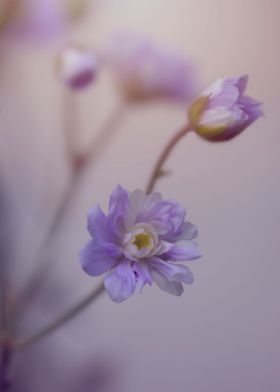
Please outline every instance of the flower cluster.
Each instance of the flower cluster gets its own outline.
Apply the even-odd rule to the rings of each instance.
[[[137,288],[141,289],[146,284],[150,285],[154,282],[163,290],[171,294],[179,296],[183,291],[182,282],[190,285],[193,281],[193,276],[188,267],[176,262],[198,259],[201,255],[194,240],[197,235],[197,228],[185,220],[186,212],[181,204],[172,200],[163,200],[159,193],[144,194],[141,190],[136,190],[131,193],[119,186],[111,194],[107,217],[98,206],[91,210],[88,216],[88,229],[92,239],[82,250],[80,256],[81,265],[89,275],[96,276],[106,273],[105,282],[105,287],[111,299],[117,302],[121,302],[131,296]]]

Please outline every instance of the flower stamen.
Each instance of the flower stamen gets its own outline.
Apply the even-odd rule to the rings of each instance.
[[[145,233],[140,233],[134,236],[134,239],[133,244],[140,250],[144,248],[149,248],[153,247],[153,241],[151,240],[151,236],[147,233],[143,232]]]

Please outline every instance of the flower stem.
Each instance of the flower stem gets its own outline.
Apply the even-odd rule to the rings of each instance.
[[[86,151],[81,154],[74,153],[73,146],[73,125],[68,129],[71,134],[67,141],[67,129],[64,130],[67,155],[68,160],[71,165],[71,175],[69,183],[56,209],[56,211],[47,231],[45,238],[39,249],[37,258],[40,259],[42,255],[47,254],[47,250],[50,244],[61,225],[66,214],[69,209],[79,187],[79,183],[90,164],[98,157],[109,141],[113,133],[117,128],[124,116],[128,106],[128,101],[122,100],[107,119],[99,131],[96,137],[89,146]],[[41,286],[50,263],[47,256],[41,263],[37,264],[41,265],[27,283],[20,296],[20,306],[27,304]],[[64,127],[66,127],[69,122],[65,121]]]
[[[188,125],[179,130],[169,141],[160,155],[155,165],[153,170],[146,188],[146,193],[148,194],[152,192],[159,178],[162,177],[163,167],[164,164],[168,158],[170,154],[174,148],[178,143],[191,129],[192,128]]]
[[[54,332],[59,328],[72,319],[83,310],[96,299],[100,296],[103,291],[104,293],[104,287],[103,282],[93,291],[88,295],[81,301],[73,307],[72,307],[60,316],[55,320],[49,324],[28,337],[19,340],[14,343],[14,349],[21,349],[25,347],[38,341]]]
[[[8,372],[10,365],[10,364],[12,357],[12,342],[9,336],[0,336],[0,387],[0,391],[7,391],[9,390],[11,385],[10,384],[8,376]]]
[[[7,306],[6,291],[6,287],[3,279],[3,275],[1,275],[0,280],[0,296],[1,316],[0,321],[1,319],[0,332],[0,392],[8,390],[10,385],[8,378],[8,372],[12,356],[12,352],[11,341],[9,337],[9,330],[8,332],[9,327]]]

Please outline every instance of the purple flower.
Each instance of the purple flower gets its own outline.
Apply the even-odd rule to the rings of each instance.
[[[182,282],[190,285],[193,281],[193,276],[189,268],[176,262],[196,259],[201,256],[194,241],[197,234],[197,228],[190,223],[185,221],[186,212],[182,205],[172,200],[163,200],[159,193],[153,193],[146,195],[140,190],[136,190],[131,193],[119,186],[111,194],[109,205],[109,210],[107,215],[98,207],[93,208],[88,215],[88,230],[93,239],[81,250],[80,259],[82,267],[89,275],[96,276],[106,273],[105,282],[105,287],[111,299],[117,302],[121,302],[131,296],[137,288],[141,289],[146,284],[150,285],[154,282],[163,290],[171,294],[179,296],[183,293]]]
[[[40,42],[55,38],[56,38],[58,34],[64,31],[69,23],[70,19],[74,18],[80,14],[85,8],[85,0],[66,0],[62,1],[56,0],[0,0],[0,36],[2,39],[13,38],[20,41],[23,39],[27,39],[33,41],[39,40]]]
[[[63,83],[74,89],[81,89],[89,86],[91,82],[95,79],[97,72],[97,61],[96,57],[93,52],[87,49],[77,45],[69,44],[63,48],[59,54],[58,59],[58,71],[59,77]]]
[[[64,18],[62,5],[56,0],[12,0],[10,7],[4,6],[4,10],[9,16],[6,20],[1,36],[4,38],[16,38],[14,39],[30,38],[33,40],[53,38],[60,31],[65,22]],[[10,0],[2,0],[4,4]]]
[[[255,100],[245,95],[244,94],[248,81],[248,76],[244,76],[233,78],[223,78],[219,79],[204,91],[198,99],[190,106],[189,113],[190,123],[199,135],[209,140],[216,141],[221,141],[230,139],[236,136],[261,116],[263,113],[261,106],[261,102]]]
[[[193,99],[195,92],[195,74],[192,65],[184,58],[176,53],[157,47],[147,37],[139,35],[122,32],[114,36],[110,42],[105,55],[105,60],[110,67],[123,94],[130,99],[166,98],[175,99],[186,101]]]

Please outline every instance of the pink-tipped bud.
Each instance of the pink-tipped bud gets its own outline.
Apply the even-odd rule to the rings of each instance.
[[[245,75],[233,78],[223,78],[219,79],[204,91],[192,104],[189,109],[189,120],[194,130],[202,137],[211,141],[223,141],[231,139],[238,135],[261,116],[263,115],[262,106],[261,102],[249,97],[244,94],[248,81],[248,77]]]
[[[263,114],[261,102],[244,95],[248,81],[248,76],[244,75],[236,78],[223,78],[219,79],[204,91],[200,96],[189,108],[189,116],[190,122],[194,130],[203,138],[213,141],[220,141],[232,139],[243,131]]]

